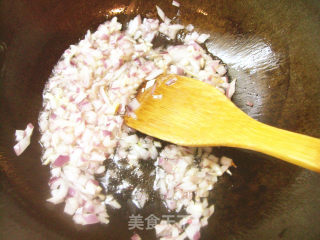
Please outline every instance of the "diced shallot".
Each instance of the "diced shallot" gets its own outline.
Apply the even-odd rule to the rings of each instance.
[[[107,208],[117,209],[122,207],[108,189],[109,181],[118,180],[122,175],[122,168],[133,176],[143,179],[149,176],[154,176],[153,186],[169,210],[178,212],[185,208],[187,214],[179,223],[162,221],[155,226],[157,235],[166,239],[200,239],[200,228],[208,224],[208,218],[214,213],[214,206],[207,203],[209,192],[222,174],[227,171],[232,162],[229,158],[218,158],[211,153],[211,148],[200,148],[182,147],[170,144],[164,146],[150,136],[141,136],[124,124],[123,115],[127,114],[135,118],[134,111],[141,106],[135,97],[138,87],[145,83],[151,94],[155,93],[155,78],[163,73],[172,73],[196,78],[209,83],[222,91],[226,90],[228,98],[234,93],[235,82],[228,83],[225,66],[218,60],[214,60],[200,45],[210,38],[208,34],[195,32],[193,25],[189,24],[186,28],[188,32],[179,45],[153,48],[153,40],[160,32],[170,39],[175,39],[178,32],[186,27],[173,23],[157,5],[156,9],[160,19],[142,19],[139,14],[129,22],[126,30],[121,32],[122,26],[115,17],[99,26],[96,32],[88,31],[84,38],[78,44],[72,45],[65,52],[55,67],[43,93],[43,110],[39,116],[39,128],[42,134],[40,142],[44,149],[42,159],[43,164],[51,164],[49,185],[52,196],[47,201],[57,204],[64,202],[64,213],[72,215],[75,223],[84,225],[99,223],[109,224]],[[131,199],[138,208],[143,208],[149,199],[149,192],[143,187],[133,185],[130,179],[120,180],[116,187],[116,192],[131,191]],[[33,127],[28,125],[27,130],[16,130],[16,139],[20,143],[15,149],[18,156],[29,145]],[[155,161],[154,168],[148,175],[141,166],[142,161]],[[174,84],[177,79],[170,79],[166,84]],[[179,2],[173,0],[172,5],[179,7]],[[162,95],[155,95],[154,99],[161,99]],[[101,178],[100,184],[96,179],[99,174]],[[137,235],[132,240],[141,239]],[[103,186],[107,191],[101,191]]]
[[[172,4],[173,6],[180,7],[180,3],[174,0],[172,2]]]
[[[168,82],[167,80],[165,84],[169,86],[175,83],[177,80],[176,78],[171,78],[173,79],[169,79]]]
[[[96,215],[94,214],[84,214],[84,216],[83,216],[86,222],[86,224],[94,224],[100,222]]]
[[[133,233],[135,234],[131,237],[131,240],[141,240],[141,238],[137,233]]]
[[[129,107],[131,111],[134,111],[140,107],[140,105],[139,101],[135,98],[129,103],[128,107]]]
[[[202,34],[197,38],[197,42],[199,43],[203,43],[211,36],[209,34]]]
[[[192,24],[189,24],[186,26],[186,30],[190,32],[194,30],[194,26]]]
[[[235,92],[235,89],[236,79],[234,79],[229,85],[226,91],[226,95],[230,100]]]
[[[14,147],[14,150],[17,156],[20,156],[30,144],[30,139],[33,132],[34,126],[30,123],[29,123],[24,131],[22,130],[16,130],[15,136],[16,138],[17,143]]]
[[[70,158],[69,156],[61,155],[54,161],[53,166],[56,167],[60,167],[67,163],[70,159]]]
[[[166,17],[165,14],[160,7],[156,6],[156,9],[159,17],[164,21],[165,17]]]

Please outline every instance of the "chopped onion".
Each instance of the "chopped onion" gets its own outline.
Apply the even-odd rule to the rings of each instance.
[[[128,31],[127,29],[128,34],[133,35],[138,31],[139,27],[141,24],[141,16],[139,15],[137,15],[133,20],[129,22],[128,27]]]
[[[234,79],[229,85],[226,91],[226,95],[230,100],[235,92],[235,89],[236,79]]]
[[[59,178],[51,187],[52,189],[51,191],[52,197],[47,200],[48,201],[53,203],[56,204],[63,202],[64,198],[67,196],[68,192],[68,187],[66,183],[63,179]]]
[[[180,3],[174,0],[172,2],[172,4],[173,6],[180,7]]]
[[[16,140],[15,138],[16,141],[20,141],[24,138],[25,134],[25,131],[23,130],[16,130],[15,135]]]
[[[143,190],[142,189],[137,187],[137,188],[134,189],[132,193],[132,200],[135,205],[139,208],[143,208],[146,202],[148,201],[149,197],[147,193]]]
[[[247,106],[252,107],[254,106],[253,102],[249,101],[247,101],[246,104]]]
[[[189,24],[186,26],[186,30],[190,32],[194,30],[194,26],[192,24]]]
[[[226,68],[222,65],[220,65],[216,70],[220,76],[223,76],[226,72]]]
[[[34,127],[31,123],[29,123],[24,131],[22,130],[16,130],[15,135],[17,143],[14,147],[14,150],[17,156],[20,156],[26,149],[30,144],[30,139],[32,135]]]
[[[132,112],[133,111],[134,111],[140,107],[140,103],[139,102],[135,97],[130,103],[128,106]]]
[[[153,80],[151,80],[146,83],[145,90],[153,86],[155,82],[154,78]]]
[[[141,238],[137,233],[133,233],[135,234],[131,237],[131,240],[141,240]]]
[[[83,216],[86,223],[87,224],[94,224],[100,222],[98,218],[95,214],[84,214]]]
[[[197,42],[199,43],[203,43],[211,36],[209,34],[202,34],[197,38]]]
[[[156,6],[156,8],[158,15],[161,19],[163,21],[165,21],[166,17],[164,12],[163,11],[160,7]]]
[[[154,79],[158,76],[163,73],[163,70],[161,69],[156,69],[152,71],[145,79],[146,80],[150,80]]]
[[[78,208],[78,202],[76,198],[71,197],[66,200],[66,204],[64,210],[64,212],[70,215],[73,215],[76,211]]]
[[[60,167],[67,163],[67,161],[68,163],[70,159],[69,156],[61,155],[54,161],[53,166],[56,167]]]
[[[162,95],[153,95],[153,98],[156,99],[162,99]]]
[[[39,116],[39,126],[42,135],[40,141],[44,149],[42,160],[43,164],[51,164],[49,185],[52,197],[47,200],[55,204],[65,202],[64,212],[73,216],[73,220],[78,224],[109,223],[107,208],[120,208],[121,206],[111,194],[104,192],[95,178],[96,174],[105,174],[101,181],[101,185],[108,189],[109,182],[120,178],[122,169],[133,175],[143,179],[146,174],[141,166],[141,162],[155,160],[155,166],[150,175],[154,176],[154,190],[158,191],[163,202],[170,210],[178,212],[184,208],[189,214],[178,223],[162,221],[156,226],[157,235],[173,239],[199,239],[201,227],[206,225],[209,217],[213,214],[213,206],[208,204],[207,198],[219,176],[228,171],[232,161],[225,158],[220,159],[211,154],[211,148],[189,148],[172,145],[168,145],[161,149],[162,144],[150,137],[139,135],[124,124],[123,118],[125,113],[136,119],[134,111],[141,106],[135,96],[139,86],[146,82],[146,89],[150,88],[151,95],[155,92],[155,78],[166,72],[196,78],[230,94],[232,89],[228,81],[224,65],[210,56],[199,44],[206,41],[210,35],[193,32],[194,26],[189,24],[186,28],[189,32],[181,44],[157,49],[153,49],[153,38],[161,32],[171,39],[175,39],[178,31],[186,27],[179,24],[171,24],[171,21],[157,5],[156,9],[161,22],[157,19],[142,19],[140,14],[130,21],[126,30],[121,32],[122,26],[115,18],[100,25],[95,33],[88,31],[84,39],[67,49],[55,67],[44,91],[43,111]],[[143,208],[148,201],[149,196],[146,190],[140,186],[134,186],[130,180],[122,180],[116,187],[116,192],[131,191],[131,199],[138,208]],[[16,132],[16,139],[23,141],[30,130]],[[166,81],[167,85],[175,84],[176,78]],[[153,95],[154,99],[161,99],[163,95]],[[179,7],[179,3],[174,0],[172,5]],[[199,159],[199,164],[194,163],[195,158]],[[117,169],[110,169],[113,164]]]
[[[109,205],[114,208],[117,209],[121,208],[121,205],[114,199],[112,195],[107,195],[105,201],[106,204]]]
[[[172,85],[173,84],[177,81],[177,78],[171,78],[173,79],[169,79],[168,82],[167,80],[165,84],[168,86]]]

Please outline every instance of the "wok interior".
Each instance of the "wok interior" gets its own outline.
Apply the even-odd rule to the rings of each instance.
[[[54,65],[68,46],[77,43],[84,35],[87,29],[95,30],[98,25],[113,16],[117,16],[124,24],[138,13],[148,17],[156,17],[155,4],[159,5],[169,17],[175,16],[178,9],[171,5],[171,1],[97,1],[69,1],[59,2],[47,0],[19,1],[4,0],[0,3],[1,19],[1,48],[0,129],[0,164],[7,186],[25,211],[42,223],[39,231],[45,233],[54,232],[66,239],[80,238],[101,239],[128,239],[133,234],[128,229],[128,216],[134,214],[161,216],[167,212],[160,201],[151,202],[141,212],[123,201],[121,210],[111,211],[110,225],[78,226],[64,213],[62,205],[54,206],[44,201],[50,196],[47,184],[49,177],[49,167],[42,167],[40,161],[41,149],[37,141],[39,137],[38,128],[33,135],[31,147],[18,159],[12,151],[14,131],[25,127],[28,122],[36,124],[42,101],[42,91]],[[269,124],[316,137],[320,136],[319,124],[320,118],[319,84],[320,46],[318,38],[320,29],[318,1],[282,1],[258,0],[234,1],[230,0],[200,1],[185,0],[181,2],[179,21],[184,24],[193,24],[199,32],[210,33],[212,37],[206,46],[208,51],[222,59],[228,65],[230,77],[237,78],[237,88],[233,100],[244,111],[256,119]],[[314,240],[320,231],[316,226],[319,215],[320,191],[312,188],[319,183],[319,175],[257,153],[235,149],[223,148],[215,148],[217,155],[223,154],[233,158],[238,167],[231,169],[233,176],[223,175],[209,198],[214,203],[216,211],[209,221],[209,226],[202,230],[202,239],[233,239],[252,239],[256,238],[269,239],[279,237],[286,239],[297,239],[301,236]],[[155,239],[154,231],[138,231],[143,239]],[[253,102],[253,107],[248,106],[247,102]]]

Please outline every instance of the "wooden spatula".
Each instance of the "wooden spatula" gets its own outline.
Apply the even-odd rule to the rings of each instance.
[[[176,144],[186,146],[224,146],[248,149],[264,153],[303,167],[320,172],[320,139],[280,129],[258,122],[247,115],[238,108],[223,94],[218,90],[210,85],[191,78],[184,77],[176,75],[161,75],[157,80],[154,86],[138,93],[137,98],[141,105],[129,116],[125,116],[125,121],[128,126],[148,135]]]

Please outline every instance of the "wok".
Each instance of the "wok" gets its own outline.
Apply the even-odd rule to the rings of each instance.
[[[18,158],[13,151],[15,129],[24,129],[28,121],[37,125],[37,119],[42,103],[42,91],[54,65],[68,46],[78,42],[84,35],[87,29],[95,30],[99,24],[116,15],[124,23],[139,13],[149,17],[156,17],[155,4],[159,5],[169,17],[173,17],[177,10],[170,1],[108,0],[75,1],[33,0],[1,0],[0,5],[0,77],[0,164],[1,170],[0,225],[0,239],[128,239],[133,234],[128,229],[128,216],[139,212],[128,203],[122,200],[123,209],[111,212],[110,225],[77,226],[64,212],[62,205],[55,206],[45,201],[50,195],[48,185],[49,169],[40,164],[41,148],[39,144],[39,132],[36,126],[30,147]],[[320,11],[320,5],[318,0],[245,0],[241,1],[225,0],[199,1],[185,0],[180,2],[180,21],[184,24],[192,23],[198,31],[212,34],[210,40],[206,45],[208,51],[222,59],[228,65],[230,76],[238,79],[237,90],[233,100],[244,111],[259,121],[289,130],[320,138]],[[210,201],[215,203],[216,210],[207,227],[202,229],[202,239],[320,239],[320,175],[315,173],[254,152],[228,148],[215,148],[216,152],[233,158],[237,166],[232,171],[233,176],[223,175],[210,196]],[[159,216],[166,211],[159,201],[153,201],[140,213],[145,216],[152,213]],[[145,239],[155,239],[153,230],[137,231]],[[255,106],[249,107],[246,102],[252,102]]]

